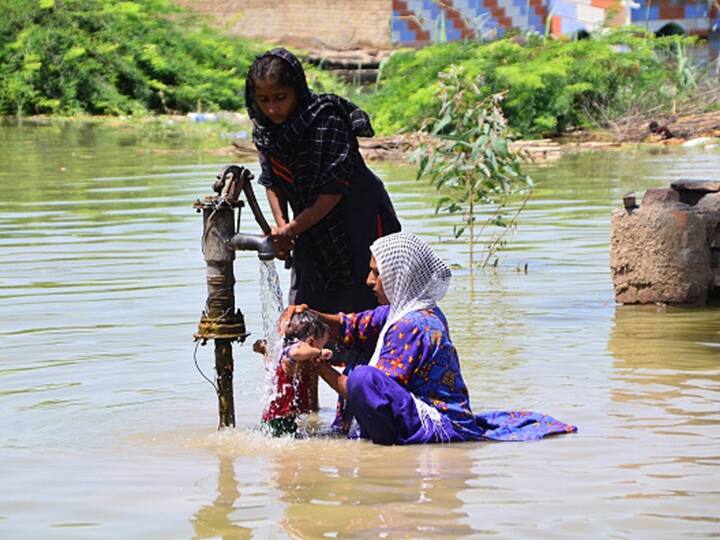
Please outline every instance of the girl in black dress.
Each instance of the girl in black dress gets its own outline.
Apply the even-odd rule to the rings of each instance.
[[[259,183],[264,186],[276,224],[272,229],[271,236],[278,257],[286,260],[292,251],[292,274],[289,304],[306,304],[321,312],[357,312],[375,307],[377,302],[366,282],[370,254],[369,247],[376,238],[399,231],[400,225],[383,183],[366,165],[358,150],[357,137],[374,135],[368,115],[352,103],[334,94],[317,95],[308,88],[304,71],[298,59],[286,49],[278,48],[259,56],[250,67],[246,83],[246,104],[253,126],[253,141],[258,150],[261,169]]]

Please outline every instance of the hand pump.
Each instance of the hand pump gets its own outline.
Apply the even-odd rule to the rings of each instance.
[[[251,181],[254,177],[249,170],[239,165],[229,165],[221,170],[213,187],[216,194],[195,202],[194,208],[203,214],[202,250],[207,268],[207,283],[208,297],[194,339],[204,345],[212,338],[215,344],[216,387],[218,398],[219,428],[235,426],[233,387],[233,370],[232,343],[237,340],[242,344],[248,336],[242,312],[235,308],[234,289],[235,280],[233,270],[235,250],[257,250],[260,260],[272,260],[275,256],[269,236],[270,228],[260,209],[252,189]],[[243,193],[256,221],[264,235],[251,235],[239,233],[241,209],[244,205],[241,194]],[[234,215],[237,208],[237,227]]]

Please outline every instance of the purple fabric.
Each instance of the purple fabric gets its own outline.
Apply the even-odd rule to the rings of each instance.
[[[409,392],[392,379],[374,367],[368,366],[357,366],[351,373],[347,380],[348,406],[360,426],[360,437],[370,439],[377,444],[390,445],[397,444],[401,445],[443,442],[457,442],[467,440],[456,432],[452,424],[446,416],[442,416],[442,427],[429,422],[423,427],[414,400]]]
[[[561,422],[550,416],[531,411],[490,411],[481,413],[476,418],[479,424],[483,424],[485,428],[483,439],[498,441],[520,441],[537,440],[550,435],[577,432],[576,426]]]
[[[519,441],[538,440],[550,435],[567,433],[576,431],[576,427],[558,421],[549,416],[529,411],[493,411],[476,415],[477,432],[472,433],[465,429],[460,429],[445,415],[441,416],[441,426],[429,421],[422,425],[412,394],[395,381],[374,367],[368,366],[358,366],[351,373],[347,382],[349,408],[360,426],[360,437],[369,439],[378,444],[389,445],[401,445],[488,440],[493,441]]]
[[[439,308],[410,312],[390,326],[385,335],[379,359],[376,367],[429,406],[434,408],[453,422],[457,430],[471,438],[481,435],[482,431],[477,425],[471,408],[469,394],[463,378],[457,352],[450,339],[447,321]],[[343,315],[343,345],[370,351],[374,349],[381,329],[387,319],[389,309],[387,305],[360,313]]]
[[[386,333],[377,366],[356,366],[349,375],[347,408],[339,410],[336,424],[346,428],[353,415],[361,427],[361,436],[380,444],[415,444],[479,440],[510,441],[538,440],[549,435],[573,432],[577,430],[575,426],[560,422],[549,416],[530,411],[492,411],[477,415],[472,412],[468,391],[463,379],[457,353],[450,339],[447,321],[438,307],[432,310],[420,310],[410,313],[391,326]],[[388,313],[388,306],[381,306],[372,310],[354,314],[342,314],[343,328],[342,343],[347,347],[361,350],[367,353],[373,350]],[[414,398],[437,410],[441,416],[441,424],[435,425],[428,419],[422,423]]]
[[[378,369],[370,366],[357,366],[347,379],[348,405],[360,427],[360,437],[371,440],[378,444],[419,444],[474,441],[529,441],[541,439],[548,436],[574,432],[577,428],[546,415],[529,411],[494,411],[478,414],[475,419],[478,430],[474,434],[465,429],[460,429],[445,415],[440,416],[443,422],[439,425],[429,422],[422,424],[412,394]]]

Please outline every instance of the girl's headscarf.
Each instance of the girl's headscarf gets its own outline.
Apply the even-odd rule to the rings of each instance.
[[[447,292],[451,278],[451,271],[423,240],[411,233],[399,232],[378,239],[371,245],[370,249],[377,262],[379,275],[390,306],[388,317],[380,333],[370,364],[375,365],[378,361],[387,329],[405,315],[416,310],[434,308]]]
[[[245,89],[245,99],[249,116],[253,123],[253,142],[260,151],[272,153],[285,158],[293,155],[293,149],[316,118],[326,109],[332,108],[344,118],[353,135],[363,137],[372,137],[374,134],[368,114],[348,100],[333,94],[315,94],[308,87],[306,77],[301,64],[295,56],[284,48],[276,48],[257,57],[249,71]],[[261,112],[255,101],[254,84],[250,79],[255,63],[268,57],[280,58],[288,64],[294,76],[298,105],[291,117],[281,125],[276,125]]]

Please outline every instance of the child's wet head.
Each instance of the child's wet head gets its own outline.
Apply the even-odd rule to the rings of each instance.
[[[327,324],[311,311],[306,310],[293,315],[288,324],[285,334],[286,341],[296,340],[305,341],[312,339],[313,345],[319,348],[323,347],[327,341],[328,335],[328,328]]]

